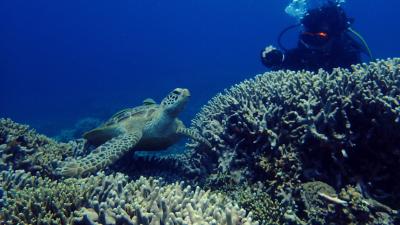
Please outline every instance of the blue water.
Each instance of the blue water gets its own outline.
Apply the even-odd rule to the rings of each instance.
[[[246,0],[229,1],[225,0],[131,0],[111,1],[97,0],[75,1],[37,0],[33,1],[3,0],[0,5],[0,117],[9,117],[19,122],[26,123],[49,135],[55,135],[62,129],[69,128],[80,119],[90,117],[105,119],[121,108],[130,107],[140,104],[146,97],[152,97],[159,102],[169,91],[176,87],[188,87],[192,93],[192,98],[183,117],[187,122],[209,98],[233,84],[265,71],[259,60],[260,49],[269,44],[276,44],[276,37],[281,30],[296,21],[285,13],[284,9],[290,1]],[[357,20],[353,27],[362,34],[367,41],[375,57],[383,58],[400,56],[400,21],[397,14],[400,7],[400,0],[375,1],[371,0],[349,0],[344,6],[349,15]],[[289,46],[295,44],[294,33],[284,40]]]

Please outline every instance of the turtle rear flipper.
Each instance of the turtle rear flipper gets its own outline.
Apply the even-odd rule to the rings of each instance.
[[[65,163],[60,167],[57,168],[55,172],[56,175],[67,177],[72,177],[85,176],[91,173],[99,170],[104,168],[113,163],[118,159],[124,154],[134,147],[142,137],[142,132],[134,132],[132,133],[126,134],[118,136],[105,143],[94,150],[88,155],[82,159],[70,161]]]

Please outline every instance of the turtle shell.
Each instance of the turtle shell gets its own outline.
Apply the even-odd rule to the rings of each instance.
[[[108,120],[100,126],[83,134],[83,137],[91,144],[96,146],[100,145],[113,138],[125,132],[126,130],[126,123],[130,123],[129,129],[143,129],[140,126],[136,127],[134,125],[136,121],[150,120],[155,114],[159,107],[155,102],[149,104],[147,101],[145,104],[137,107],[124,109],[116,113]]]

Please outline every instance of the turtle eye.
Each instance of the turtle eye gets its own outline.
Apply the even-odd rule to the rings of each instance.
[[[181,92],[177,90],[173,90],[175,91],[172,91],[172,93],[177,95],[181,94]]]

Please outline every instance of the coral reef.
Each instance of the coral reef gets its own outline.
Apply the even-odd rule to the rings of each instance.
[[[301,196],[304,206],[307,220],[307,224],[394,224],[398,223],[398,212],[374,200],[363,197],[361,193],[352,186],[347,186],[342,189],[339,194],[330,186],[325,183],[318,181],[304,183],[301,188]]]
[[[338,196],[339,198],[328,199],[337,205],[339,204],[335,200],[339,199],[340,202],[346,202],[347,206],[342,208],[343,204],[337,212],[337,216],[339,217],[342,224],[397,224],[400,222],[399,213],[397,210],[394,210],[387,206],[371,198],[367,198],[363,196],[363,194],[354,187],[348,185],[341,190]],[[335,218],[336,222],[339,218]]]
[[[309,182],[302,184],[301,189],[301,199],[304,205],[306,216],[311,224],[327,224],[330,222],[334,222],[335,216],[335,206],[332,202],[327,202],[322,196],[328,196],[332,199],[337,199],[337,194],[335,189],[325,183],[318,181]],[[346,206],[348,202],[341,201],[337,201],[340,205]],[[331,203],[333,204],[327,204]]]
[[[282,71],[267,73],[245,81],[216,96],[205,106],[192,122],[193,127],[211,142],[215,148],[207,149],[194,143],[190,144],[190,161],[198,161],[197,173],[234,172],[240,170],[241,174],[253,177],[258,175],[256,162],[278,158],[283,161],[282,156],[292,154],[287,161],[302,161],[296,169],[309,170],[316,170],[325,175],[337,175],[337,169],[343,169],[341,175],[345,175],[348,170],[365,165],[368,159],[380,159],[378,164],[391,165],[399,156],[400,128],[400,88],[400,59],[393,59],[374,63],[354,66],[352,71],[337,69],[331,74],[322,71],[318,73]],[[385,173],[376,165],[372,169],[360,168],[350,173],[370,176],[366,179],[374,180],[371,175]],[[311,171],[303,175],[309,178],[322,178]],[[333,182],[344,183],[346,175]],[[364,173],[360,170],[369,170],[374,173]]]
[[[77,180],[71,179],[58,182],[41,176],[35,176],[21,170],[15,171],[1,171],[0,184],[4,189],[5,193],[2,200],[5,202],[0,213],[0,221],[4,224],[69,224],[74,211],[78,209],[86,202],[89,195],[97,185],[101,185],[100,181],[93,178]]]
[[[37,133],[34,129],[30,129],[29,126],[16,123],[9,119],[0,118],[0,169],[22,169],[33,172],[39,171],[41,173],[46,174],[50,174],[53,169],[53,165],[54,163],[67,157],[72,157],[80,154],[83,152],[84,142],[83,140],[77,140],[66,143],[59,143],[43,135]]]
[[[277,199],[273,199],[268,193],[268,189],[261,183],[259,182],[254,184],[244,184],[237,187],[233,190],[226,190],[222,192],[227,195],[228,195],[237,202],[239,205],[253,213],[253,217],[262,224],[285,224],[284,216],[285,208],[281,205]]]
[[[104,224],[110,224],[110,221],[114,221],[127,224],[256,224],[247,213],[221,194],[214,194],[208,191],[201,190],[198,186],[194,189],[190,186],[185,186],[183,182],[170,184],[163,184],[163,180],[157,179],[141,177],[134,182],[127,182],[126,178],[120,177],[117,182],[113,182],[107,181],[92,194],[89,201],[88,207],[81,210],[79,218],[75,218],[76,223],[80,222],[86,218],[90,218],[89,214],[100,222]],[[92,222],[97,222],[94,218]]]
[[[256,224],[247,213],[233,202],[221,194],[217,194],[197,188],[193,188],[181,182],[169,184],[159,178],[147,178],[141,177],[134,181],[119,173],[107,176],[103,173],[85,178],[77,179],[54,180],[46,175],[51,175],[52,165],[65,158],[85,155],[84,142],[78,140],[67,143],[59,143],[43,135],[38,134],[27,126],[16,123],[8,119],[0,119],[1,165],[0,182],[1,186],[0,193],[0,221],[5,224],[200,224],[204,222],[211,224]],[[162,160],[150,157],[137,157],[134,161],[139,162],[134,169],[141,165],[144,173],[150,160],[161,165]],[[173,166],[168,160],[165,167]]]
[[[398,165],[400,158],[400,59],[390,59],[354,66],[351,70],[335,69],[331,74],[321,70],[317,73],[282,71],[266,73],[236,85],[210,100],[192,122],[192,128],[211,143],[212,149],[193,140],[187,146],[187,151],[181,155],[143,154],[123,157],[103,172],[84,178],[55,179],[50,175],[55,164],[71,157],[76,158],[87,155],[90,150],[82,140],[59,143],[8,119],[0,119],[0,220],[7,224],[238,224],[400,224],[400,171]]]
[[[103,172],[91,177],[77,179],[73,178],[58,181],[40,177],[19,170],[14,172],[10,171],[1,171],[0,184],[5,189],[1,200],[3,205],[0,215],[0,219],[5,224],[129,224],[259,224],[251,219],[251,215],[247,213],[230,200],[222,195],[203,190],[199,187],[194,188],[187,186],[182,182],[167,184],[161,179],[140,177],[137,181],[130,181],[126,176],[119,173],[106,176]]]
[[[218,189],[223,183],[239,184],[246,181],[250,182],[263,181],[269,188],[269,193],[295,214],[285,216],[298,222],[296,215],[312,218],[319,215],[300,215],[305,207],[301,200],[301,184],[312,181],[322,181],[337,191],[349,186],[356,189],[363,199],[372,199],[394,208],[400,208],[400,171],[397,166],[400,158],[400,59],[396,58],[353,66],[351,70],[337,68],[331,74],[321,70],[317,73],[284,71],[269,72],[237,84],[214,97],[202,109],[192,121],[192,126],[214,146],[210,150],[192,141],[187,145],[189,150],[180,160],[186,162],[185,168],[191,176],[203,178],[203,182]]]

